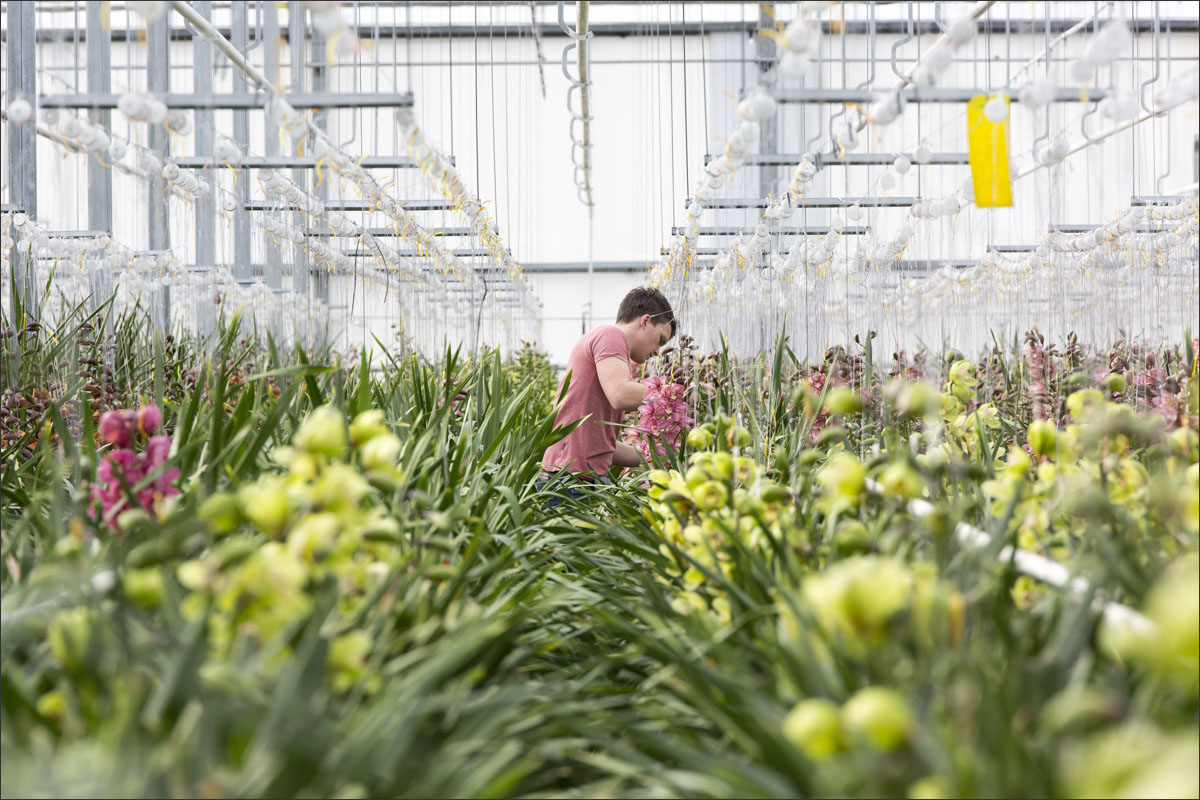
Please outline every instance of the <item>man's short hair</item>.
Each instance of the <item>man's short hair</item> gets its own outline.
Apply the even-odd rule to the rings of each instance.
[[[677,325],[673,311],[667,298],[659,291],[651,288],[640,287],[632,290],[623,298],[618,310],[617,323],[625,323],[634,321],[644,314],[649,314],[655,324],[661,324],[669,321],[671,325],[671,338],[675,335]]]

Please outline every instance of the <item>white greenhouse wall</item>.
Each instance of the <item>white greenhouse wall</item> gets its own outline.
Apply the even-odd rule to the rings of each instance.
[[[568,137],[567,84],[559,66],[565,37],[544,37],[546,97],[542,98],[531,37],[487,38],[487,23],[528,23],[528,6],[485,9],[476,21],[465,3],[452,11],[456,21],[481,25],[480,37],[379,40],[330,72],[330,90],[414,92],[417,116],[429,142],[455,157],[458,170],[476,194],[489,201],[513,254],[522,263],[628,262],[633,271],[584,273],[528,272],[526,277],[542,305],[542,326],[521,327],[561,365],[584,325],[610,321],[624,292],[647,281],[644,270],[670,242],[670,227],[685,223],[684,200],[706,153],[716,153],[737,121],[733,100],[753,79],[751,64],[679,63],[683,59],[731,59],[754,47],[754,40],[739,34],[597,37],[591,40],[594,218],[577,199]],[[1037,243],[1050,223],[1104,222],[1129,203],[1131,195],[1173,192],[1195,181],[1196,102],[1192,102],[1069,158],[1063,166],[1018,181],[1012,209],[974,210],[930,225],[914,242],[909,258],[980,258],[990,243]],[[87,228],[85,159],[39,138],[39,216],[52,231]],[[865,134],[860,151],[909,151],[922,138],[936,151],[966,151],[964,106],[951,104],[910,105],[898,123]],[[1011,72],[1045,48],[1044,35],[981,36],[966,52],[979,61],[954,65],[940,85],[999,89]],[[347,149],[363,155],[405,154],[389,110],[329,111],[328,130]],[[1084,103],[1055,105],[1047,119],[1013,104],[1009,149],[1013,160],[1026,164],[1035,138],[1047,129],[1079,141]],[[136,179],[114,173],[115,237],[135,248],[147,246],[149,196]],[[39,45],[40,92],[87,90],[77,46],[65,41]],[[368,316],[346,330],[346,343],[388,340],[391,322],[383,295],[371,288],[348,313]],[[113,92],[145,89],[145,47],[135,42],[112,44]],[[952,191],[969,175],[967,166],[912,170],[894,193],[933,196]],[[868,194],[882,168],[827,168],[813,184],[814,195]],[[777,119],[779,152],[803,153],[818,125],[817,113],[783,105]],[[843,64],[840,38],[826,36],[820,86],[855,86],[868,79],[869,63]],[[1196,33],[1162,35],[1163,80],[1196,67],[1200,49]],[[188,206],[171,199],[171,244],[194,259],[193,230]],[[175,40],[170,49],[172,92],[190,91],[192,43]],[[395,170],[393,194],[411,200],[439,197],[417,170]],[[874,87],[886,89],[896,82],[887,57],[897,36],[877,37]],[[1127,61],[1115,67],[1118,87],[1152,79],[1152,63]],[[751,211],[706,210],[701,225],[753,225],[756,215]],[[758,169],[746,168],[722,196],[761,197]],[[251,153],[262,154],[268,137],[262,112],[250,113]],[[633,14],[630,4],[593,5],[592,24]],[[898,227],[905,211],[870,211],[867,224],[884,231]],[[231,91],[232,70],[219,54],[215,56],[215,91]],[[233,260],[232,235],[218,218],[218,261]],[[422,221],[431,227],[463,225],[453,212],[423,212]],[[1081,34],[1057,48],[1055,57],[1071,58],[1081,53],[1091,36]],[[869,53],[867,36],[847,36],[844,51],[857,59]],[[1059,3],[1055,15],[1069,17],[1093,13],[1092,3]],[[1162,16],[1196,16],[1196,4],[1161,3]],[[139,141],[145,135],[114,112],[113,131]],[[646,29],[664,33],[677,8],[646,19]],[[1153,34],[1137,35],[1135,54],[1144,57],[1154,49]],[[905,60],[930,45],[931,36],[901,46]],[[1104,309],[1106,314],[1138,313],[1136,298]],[[447,339],[461,334],[453,311],[441,319]],[[194,138],[186,135],[172,144],[175,153],[194,153]],[[1061,59],[1050,67],[1059,85],[1072,86]],[[826,224],[830,210],[807,211],[805,223]],[[216,129],[231,131],[231,111],[216,112]],[[713,19],[746,12],[705,4]],[[334,182],[326,187],[330,198],[355,196]],[[266,240],[255,236],[254,261],[265,260]],[[280,51],[280,75],[289,76],[290,49]],[[1041,15],[1021,3],[1007,5],[1008,13]],[[904,3],[880,7],[880,17],[902,13]],[[828,125],[810,147],[828,149]],[[797,4],[779,3],[779,18],[787,20]],[[781,191],[791,170],[780,168],[774,190]],[[1092,118],[1092,132],[1108,127],[1099,113]],[[261,65],[265,48],[256,46],[250,60]],[[554,6],[543,6],[540,19],[552,22]],[[495,67],[475,67],[475,60],[509,62]]]

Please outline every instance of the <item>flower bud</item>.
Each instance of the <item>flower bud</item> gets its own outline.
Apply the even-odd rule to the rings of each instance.
[[[341,412],[332,406],[324,405],[311,412],[301,425],[293,439],[294,444],[314,454],[336,457],[342,456],[347,445],[345,419]]]
[[[153,434],[158,428],[162,421],[162,416],[161,412],[157,406],[153,404],[148,404],[140,407],[137,413],[136,421],[138,430],[142,435],[149,436]]]
[[[956,796],[948,781],[940,776],[932,775],[921,779],[910,785],[907,794],[909,800],[941,800]]]
[[[125,596],[135,604],[144,608],[153,608],[161,604],[164,590],[163,578],[160,570],[156,568],[146,568],[144,569],[127,569],[122,576],[122,586]]]
[[[862,552],[867,552],[872,547],[872,538],[868,529],[862,522],[856,519],[848,519],[840,521],[833,537],[833,543],[838,555],[845,556]]]
[[[1051,421],[1037,420],[1030,424],[1028,431],[1028,443],[1035,454],[1043,456],[1053,456],[1056,451],[1057,437],[1057,428]]]
[[[809,698],[799,702],[785,717],[782,725],[783,735],[812,761],[822,761],[843,748],[844,744],[837,704],[823,698]]]
[[[924,489],[924,481],[921,475],[903,461],[897,461],[888,465],[879,477],[879,481],[886,493],[890,496],[906,501],[920,497]]]
[[[711,446],[713,440],[713,436],[711,432],[703,428],[695,428],[689,432],[686,439],[688,446],[696,450],[704,450]]]
[[[361,446],[361,453],[362,465],[368,469],[382,469],[395,467],[403,443],[397,436],[386,432],[379,435],[374,435]]]
[[[841,710],[841,722],[848,733],[864,738],[879,749],[888,750],[900,747],[906,740],[914,726],[914,716],[904,697],[894,690],[882,687],[869,687],[859,691],[844,704]]]
[[[295,557],[309,563],[313,563],[322,559],[333,547],[336,540],[340,525],[338,516],[331,512],[324,511],[308,514],[300,520],[290,532],[287,539],[288,548]]]
[[[937,409],[937,391],[932,385],[923,381],[917,381],[906,384],[898,393],[896,403],[896,409],[901,415],[913,418],[922,417]]]
[[[716,481],[707,481],[695,489],[692,493],[693,500],[701,509],[712,510],[724,506],[728,499],[728,493],[724,484]]]
[[[818,481],[840,499],[856,502],[865,488],[866,471],[853,455],[843,452],[836,452],[818,473]]]
[[[99,432],[101,440],[119,447],[127,447],[131,440],[131,432],[128,420],[122,411],[111,410],[104,413],[99,420]]]
[[[350,424],[350,437],[355,446],[360,446],[374,438],[389,432],[384,422],[384,412],[379,409],[369,409],[358,414]]]
[[[197,512],[199,518],[207,522],[210,528],[218,534],[226,534],[232,531],[243,519],[236,499],[229,494],[223,492],[214,494],[205,500],[200,506]]]
[[[752,440],[751,433],[743,426],[739,425],[735,425],[729,429],[728,436],[728,442],[730,447],[746,447],[750,445]]]
[[[1120,373],[1110,373],[1105,380],[1105,386],[1110,393],[1118,393],[1122,392],[1126,389],[1127,383],[1125,377]]]
[[[826,409],[831,415],[840,416],[845,416],[862,412],[863,406],[863,398],[855,391],[846,387],[839,387],[830,392],[826,400]]]
[[[99,621],[98,615],[94,610],[84,607],[77,607],[58,612],[51,621],[47,633],[47,637],[51,652],[61,665],[69,671],[77,672],[83,668],[92,644],[93,630]]]
[[[692,465],[687,471],[684,478],[688,489],[692,490],[711,479],[709,472],[702,465]]]
[[[716,477],[723,480],[732,480],[734,473],[734,464],[732,455],[727,452],[719,452],[714,454],[709,467],[709,472]]]
[[[269,478],[241,488],[238,493],[238,499],[247,518],[255,525],[268,534],[278,534],[287,522],[289,514],[289,503],[286,491],[278,481]]]
[[[123,532],[128,532],[142,525],[151,521],[151,517],[147,511],[140,508],[123,511],[119,514],[116,520],[118,529]]]

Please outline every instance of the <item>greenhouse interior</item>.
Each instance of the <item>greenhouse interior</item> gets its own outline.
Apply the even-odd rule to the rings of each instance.
[[[793,2],[41,0],[0,4],[0,369],[0,792],[5,797],[1200,797],[1200,5],[1165,1]]]

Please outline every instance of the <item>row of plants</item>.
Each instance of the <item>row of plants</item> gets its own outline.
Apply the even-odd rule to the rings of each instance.
[[[806,365],[781,340],[774,352],[738,360],[724,350],[700,359],[688,339],[649,367],[647,403],[630,419],[629,435],[654,463],[582,498],[537,488],[540,454],[572,429],[553,426],[554,371],[532,345],[504,360],[498,353],[392,354],[379,371],[365,357],[282,349],[235,322],[212,339],[164,339],[135,317],[115,318],[81,310],[54,330],[6,322],[4,443],[0,445],[2,630],[0,670],[4,794],[71,796],[995,796],[1196,795],[1197,743],[1197,465],[1195,355],[1191,342],[1151,352],[1120,343],[1115,357],[1030,340],[1016,359],[997,349],[983,357],[874,361],[869,339]],[[1081,581],[1063,590],[1023,573],[1022,551],[1052,559]]]

